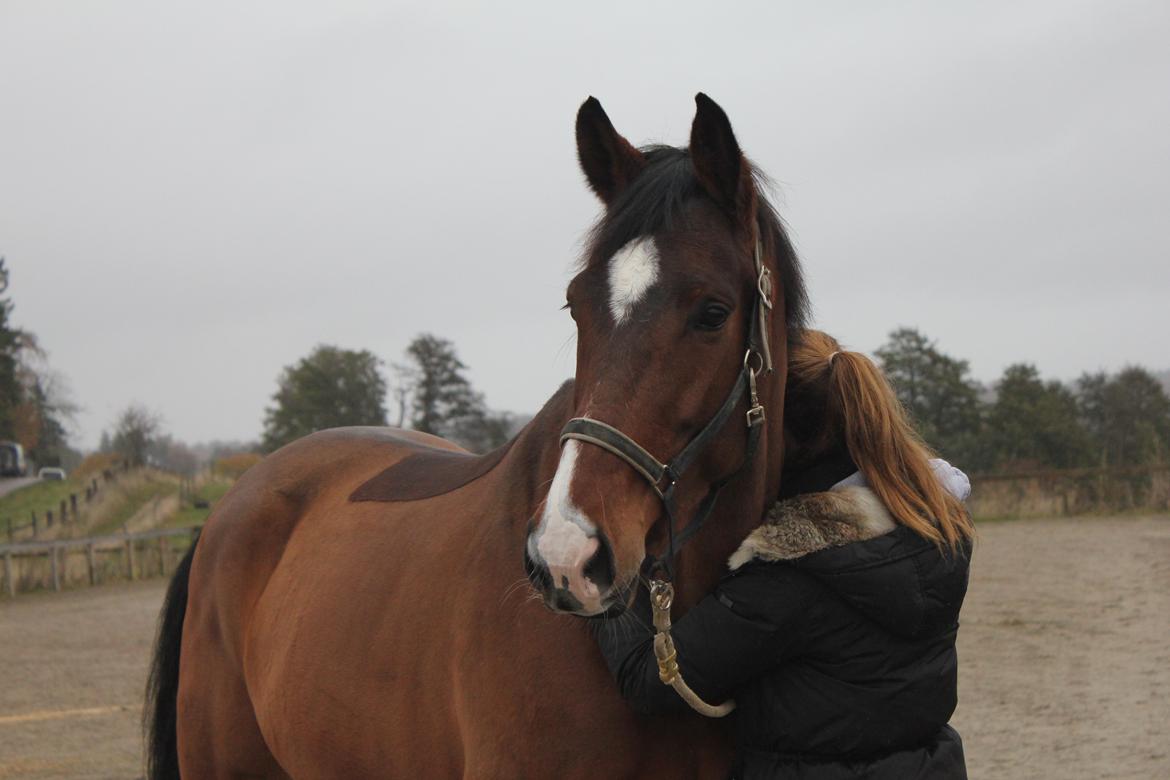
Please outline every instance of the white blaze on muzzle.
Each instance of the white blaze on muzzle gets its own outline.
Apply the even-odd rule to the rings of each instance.
[[[579,442],[567,442],[563,449],[557,471],[552,482],[538,528],[529,543],[531,556],[534,549],[537,554],[532,557],[544,563],[548,568],[553,587],[566,589],[579,601],[586,612],[602,612],[602,595],[597,585],[584,575],[585,567],[601,547],[596,527],[570,499],[570,488],[580,447]]]

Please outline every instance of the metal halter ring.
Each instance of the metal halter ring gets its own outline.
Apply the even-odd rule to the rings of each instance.
[[[749,370],[753,375],[757,375],[763,371],[765,367],[765,360],[761,354],[753,348],[749,348],[745,353],[744,362],[744,367]],[[753,355],[758,362],[758,366],[751,365]]]

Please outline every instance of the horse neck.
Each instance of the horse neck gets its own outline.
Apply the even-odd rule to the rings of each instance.
[[[704,527],[679,554],[675,578],[676,606],[683,612],[702,599],[727,572],[727,560],[749,534],[762,522],[765,512],[778,495],[784,452],[783,418],[787,356],[787,334],[782,307],[778,305],[771,330],[774,370],[760,386],[760,395],[767,414],[766,428],[749,470],[726,485]]]
[[[521,545],[525,528],[546,496],[548,487],[556,471],[560,456],[559,433],[572,415],[574,381],[567,380],[517,436],[499,470],[505,480],[508,509],[507,522],[514,527]]]

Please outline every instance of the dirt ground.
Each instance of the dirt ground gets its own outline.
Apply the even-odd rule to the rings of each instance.
[[[1170,517],[1153,518],[1070,518],[995,523],[980,525],[970,590],[960,621],[960,704],[952,722],[964,738],[972,778],[1061,778],[1068,780],[1107,778],[1170,778]]]
[[[14,600],[0,601],[0,778],[132,778],[141,776],[140,711],[151,642],[166,583],[161,578],[130,584],[114,584],[56,594],[47,592],[21,595]]]
[[[971,778],[1080,778],[1170,778],[1170,518],[1093,518],[984,523],[960,635],[960,706],[952,722],[964,736]],[[138,718],[148,650],[165,583],[157,580],[129,585],[112,585],[60,594],[36,594],[0,602],[0,778],[132,778],[141,776]]]

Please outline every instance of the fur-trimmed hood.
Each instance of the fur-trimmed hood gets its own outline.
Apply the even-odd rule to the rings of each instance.
[[[776,503],[769,512],[763,524],[749,535],[729,560],[729,568],[734,571],[751,560],[774,561],[791,560],[824,549],[873,538],[892,531],[896,526],[894,519],[873,491],[869,487],[849,485],[822,492],[804,494]]]
[[[896,526],[894,518],[869,486],[861,472],[857,471],[823,491],[804,493],[776,503],[766,517],[763,525],[751,534],[729,560],[729,568],[734,571],[749,561],[756,559],[767,561],[791,560],[824,549],[873,538],[891,532]],[[970,482],[966,474],[941,458],[931,458],[929,464],[940,485],[962,502],[966,502],[971,492]]]
[[[907,527],[898,524],[869,487],[839,485],[828,491],[802,494],[775,504],[763,525],[753,531],[728,561],[733,573],[750,564],[790,565],[809,575],[867,617],[898,636],[914,637],[954,625],[966,586],[968,546],[956,553],[945,551]]]

